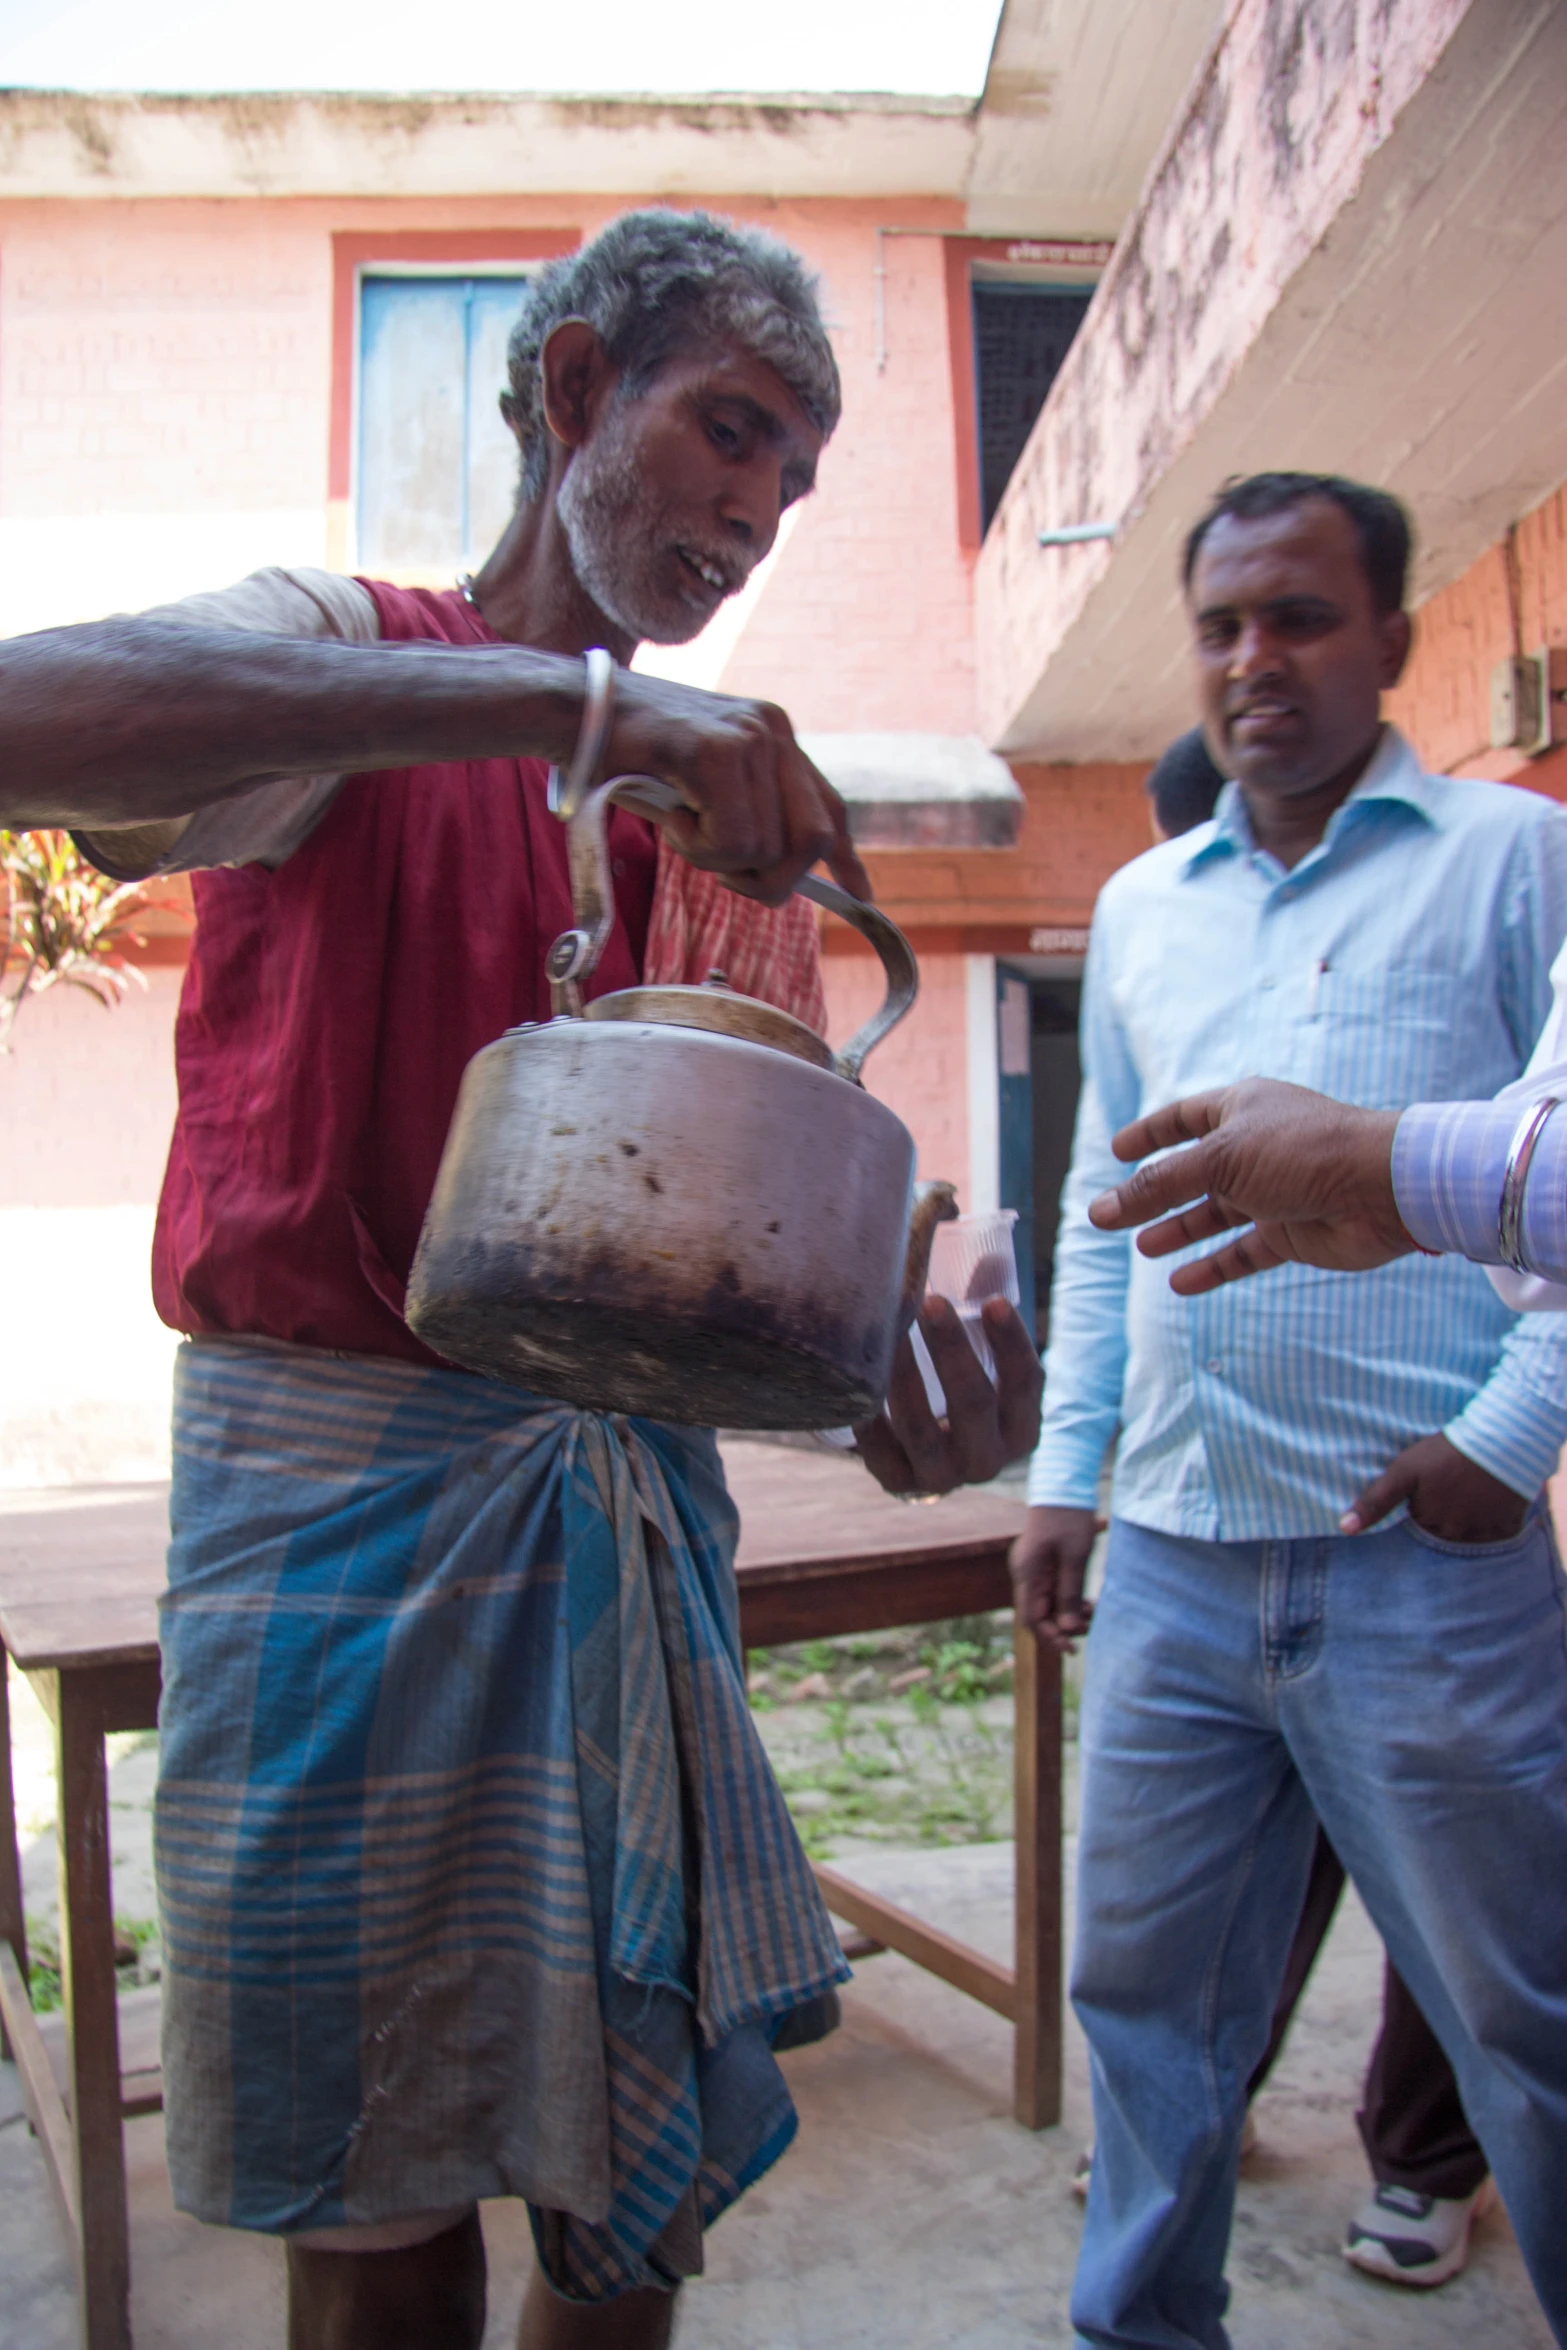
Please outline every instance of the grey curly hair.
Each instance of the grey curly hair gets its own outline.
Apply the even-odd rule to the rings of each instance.
[[[620,375],[620,396],[636,398],[674,354],[711,341],[734,341],[774,368],[824,438],[836,427],[842,407],[838,371],[818,305],[817,282],[791,248],[771,236],[708,215],[655,208],[622,215],[574,255],[549,263],[530,283],[508,346],[509,387],[499,403],[522,448],[522,495],[536,501],[547,479],[548,453],[540,363],[547,337],[564,319],[584,318],[596,329]]]

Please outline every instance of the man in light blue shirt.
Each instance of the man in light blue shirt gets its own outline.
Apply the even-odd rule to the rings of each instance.
[[[1266,475],[1225,491],[1189,543],[1188,582],[1209,742],[1232,778],[1211,823],[1138,859],[1109,883],[1096,910],[1083,1002],[1085,1083],[1056,1259],[1044,1422],[1015,1569],[1024,1616],[1063,1644],[1087,1627],[1082,1585],[1102,1458],[1119,1427],[1105,1586],[1089,1643],[1075,2002],[1092,2046],[1097,2146],[1073,2312],[1080,2342],[1117,2350],[1221,2350],[1225,2251],[1246,2082],[1263,2049],[1319,1816],[1451,2060],[1553,2323],[1567,2329],[1567,2267],[1553,2185],[1567,2167],[1567,1676],[1559,1573],[1538,1497],[1567,1433],[1567,1348],[1549,1317],[1518,1323],[1474,1267],[1408,1257],[1354,1284],[1298,1265],[1264,1285],[1179,1298],[1122,1233],[1090,1227],[1086,1204],[1121,1173],[1109,1136],[1154,1106],[1255,1072],[1317,1087],[1374,1110],[1491,1092],[1519,1075],[1550,1005],[1549,969],[1567,929],[1567,818],[1532,794],[1426,776],[1379,712],[1409,648],[1397,508],[1354,485]]]

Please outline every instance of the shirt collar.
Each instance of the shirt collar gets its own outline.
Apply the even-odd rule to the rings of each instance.
[[[1398,802],[1413,809],[1426,823],[1439,828],[1443,815],[1432,779],[1426,775],[1411,746],[1395,727],[1384,723],[1377,748],[1360,779],[1330,819],[1321,845],[1326,848],[1365,807]],[[1191,851],[1182,868],[1185,877],[1220,855],[1254,856],[1258,851],[1239,784],[1232,779],[1226,782],[1216,804],[1213,819],[1193,833]]]

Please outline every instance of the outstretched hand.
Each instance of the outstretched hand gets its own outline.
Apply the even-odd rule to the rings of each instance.
[[[996,1383],[992,1385],[949,1301],[930,1296],[920,1310],[919,1324],[946,1398],[947,1416],[936,1419],[908,1337],[899,1343],[883,1413],[855,1429],[858,1449],[872,1475],[888,1492],[907,1496],[943,1494],[963,1484],[983,1483],[1034,1449],[1039,1437],[1043,1373],[1036,1347],[1015,1307],[1002,1298],[986,1302],[981,1319],[996,1368]]]
[[[1136,1244],[1147,1257],[1162,1257],[1243,1226],[1241,1237],[1172,1273],[1170,1287],[1193,1296],[1291,1260],[1334,1270],[1367,1270],[1416,1248],[1398,1213],[1392,1183],[1392,1145],[1398,1114],[1359,1110],[1303,1088],[1273,1080],[1252,1079],[1165,1106],[1114,1135],[1115,1156],[1129,1162],[1172,1150],[1090,1204],[1089,1219],[1102,1231],[1149,1225]]]

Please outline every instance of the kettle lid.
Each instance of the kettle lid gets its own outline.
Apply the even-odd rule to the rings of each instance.
[[[645,985],[601,996],[584,1005],[582,1016],[588,1020],[643,1022],[696,1029],[770,1047],[829,1072],[837,1073],[837,1061],[831,1046],[800,1019],[772,1004],[734,991],[715,972],[704,985]]]

